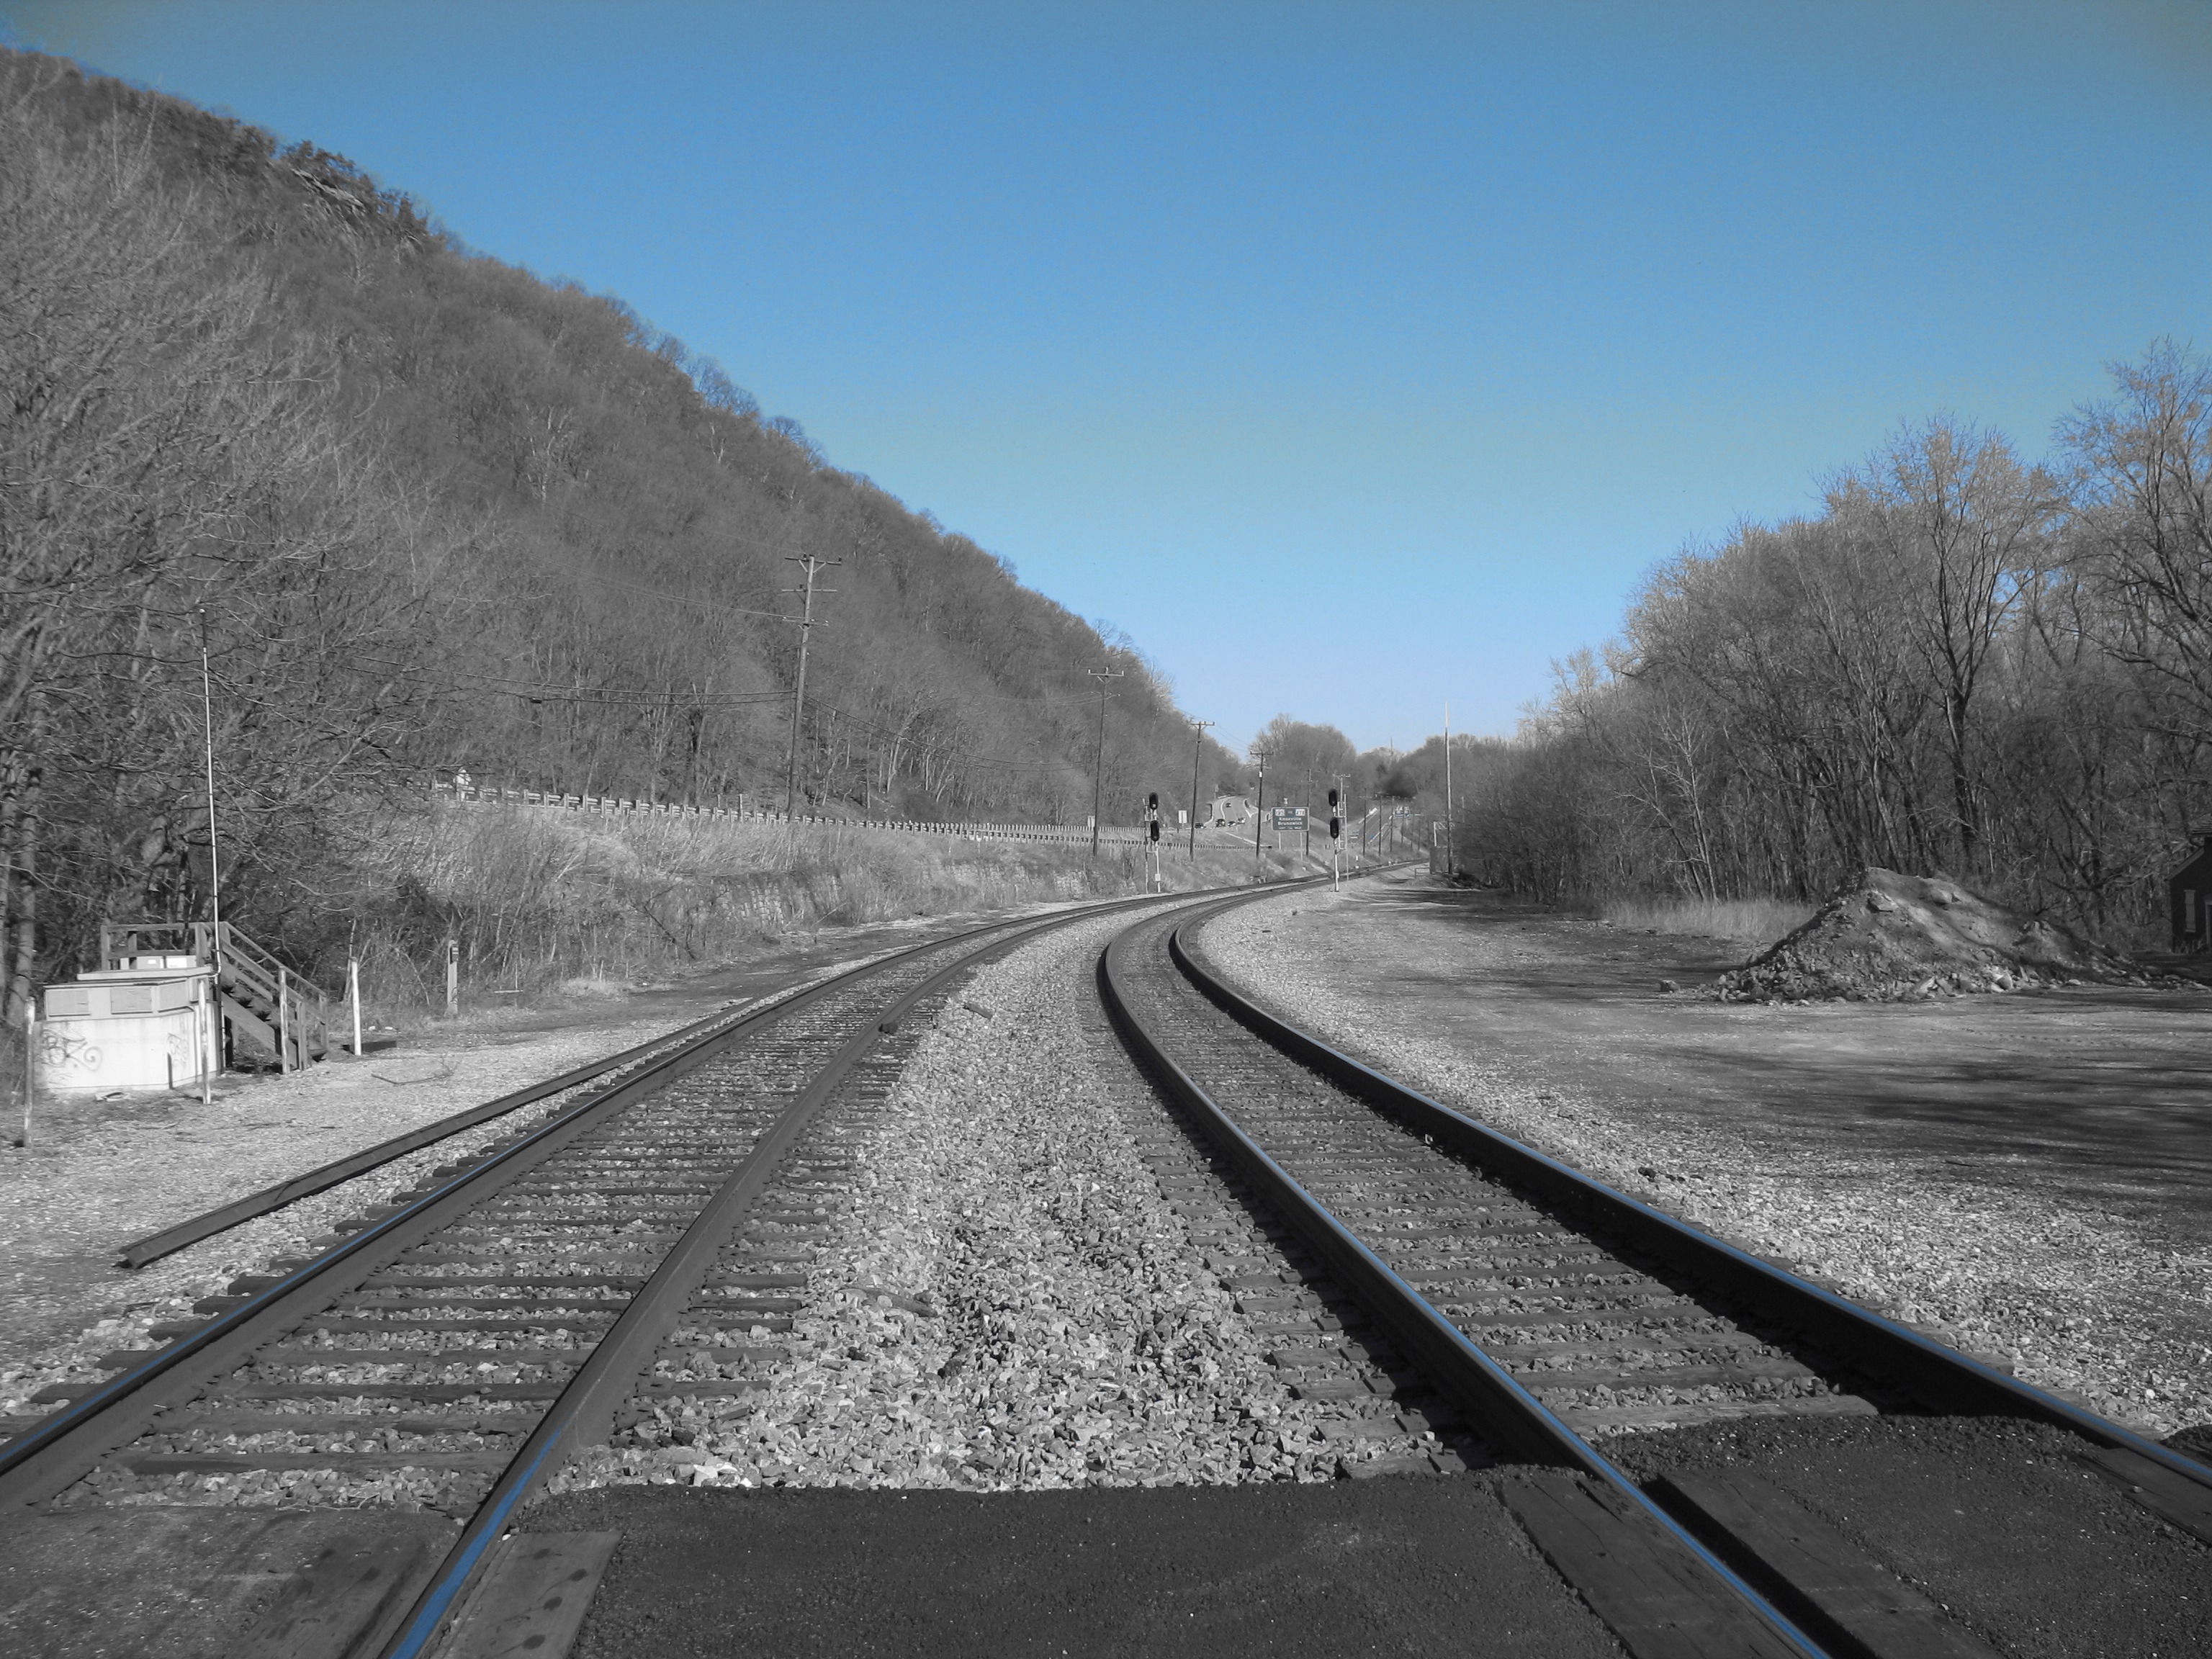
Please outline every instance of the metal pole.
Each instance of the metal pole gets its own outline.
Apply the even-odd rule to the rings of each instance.
[[[292,1071],[291,1048],[289,1024],[289,982],[287,969],[281,963],[278,967],[277,1006],[277,1026],[280,1072],[287,1075]]]
[[[1193,783],[1189,849],[1192,860],[1195,860],[1195,839],[1199,800],[1199,773],[1204,732],[1217,723],[1212,721],[1193,721],[1197,732],[1194,738]]]
[[[210,815],[210,897],[212,926],[210,953],[216,981],[220,985],[222,940],[220,902],[220,874],[216,827],[216,805],[211,710],[211,674],[204,610],[198,610],[203,650],[204,726],[206,781]]]

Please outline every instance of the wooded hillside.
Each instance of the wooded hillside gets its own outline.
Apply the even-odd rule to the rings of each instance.
[[[200,672],[208,654],[225,914],[248,925],[311,935],[342,892],[362,804],[403,799],[435,776],[703,804],[784,805],[801,556],[825,560],[796,753],[800,811],[1081,822],[1091,808],[1099,669],[1118,670],[1104,713],[1104,817],[1133,822],[1148,788],[1187,794],[1194,734],[1142,655],[1018,583],[1010,565],[823,457],[794,421],[768,418],[727,374],[614,300],[476,255],[343,159],[34,54],[0,53],[0,791],[11,1018],[46,963],[82,959],[101,915],[203,915],[210,888]],[[1206,784],[1243,775],[1226,750],[1206,744]]]

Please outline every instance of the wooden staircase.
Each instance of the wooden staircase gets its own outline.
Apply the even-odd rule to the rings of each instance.
[[[201,963],[214,962],[220,1012],[229,1036],[226,1057],[241,1042],[276,1060],[282,1071],[301,1070],[328,1052],[331,999],[228,922],[108,922],[101,924],[102,965],[112,969],[131,968],[148,957],[188,956]]]

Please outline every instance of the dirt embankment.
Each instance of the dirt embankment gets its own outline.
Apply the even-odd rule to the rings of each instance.
[[[2093,981],[2143,985],[2154,977],[2131,962],[2058,924],[1994,903],[1941,874],[1924,879],[1870,866],[1845,884],[1811,918],[1745,967],[1723,975],[1716,987],[1720,1000],[1732,1001],[1834,1000],[1896,1001]]]

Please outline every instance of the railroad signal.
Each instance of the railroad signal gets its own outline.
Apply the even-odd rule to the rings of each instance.
[[[1330,811],[1328,832],[1333,842],[1340,839],[1342,824],[1338,811],[1340,804],[1340,789],[1333,786],[1328,790],[1328,802]]]
[[[1160,823],[1158,796],[1155,791],[1148,796],[1147,817],[1150,841],[1156,842],[1160,839]]]

